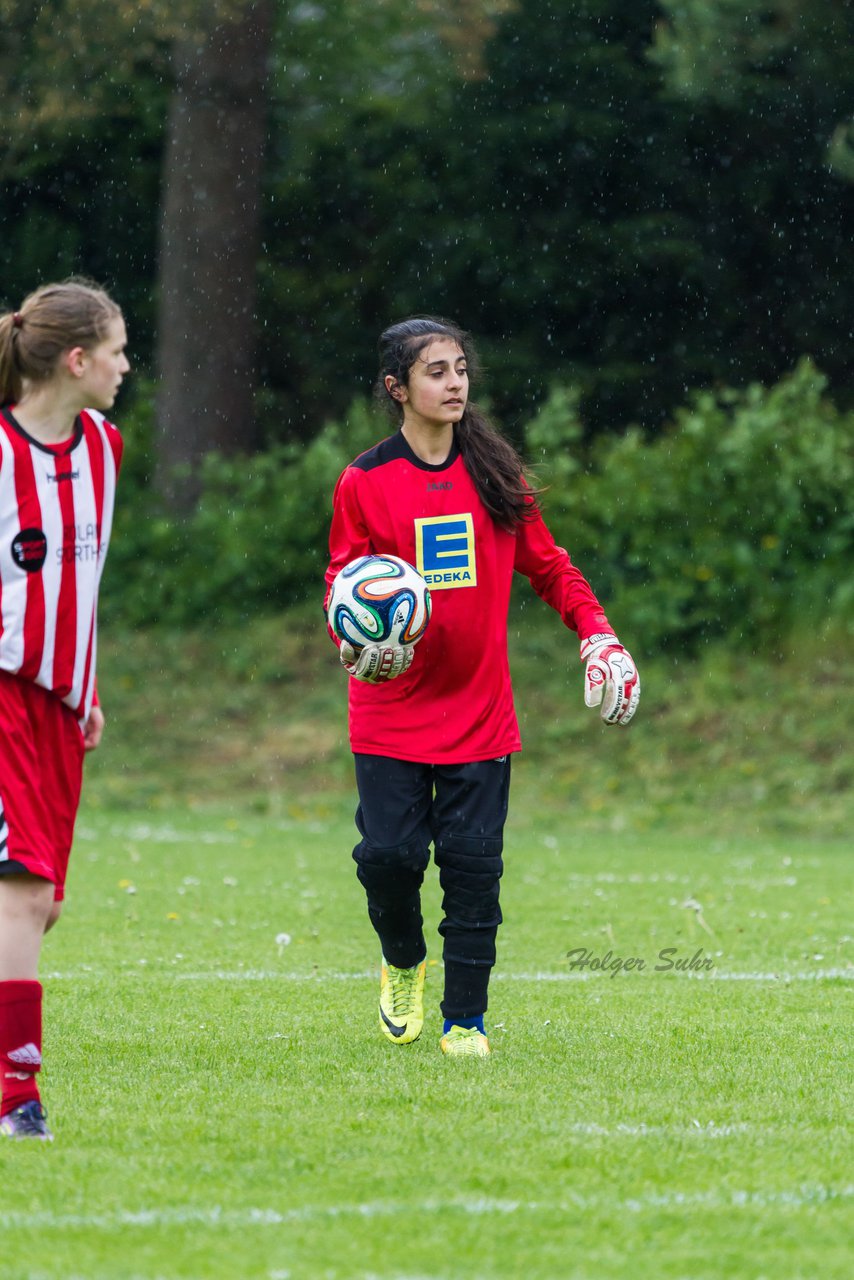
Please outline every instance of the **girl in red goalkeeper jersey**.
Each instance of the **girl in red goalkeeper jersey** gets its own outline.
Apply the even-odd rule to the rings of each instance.
[[[600,705],[607,723],[628,725],[638,703],[639,683],[634,662],[618,641],[588,582],[550,535],[516,453],[468,399],[474,353],[468,335],[446,321],[428,317],[405,320],[382,333],[377,390],[397,418],[399,431],[356,459],[340,476],[334,494],[327,586],[346,562],[368,553],[392,553],[415,565],[430,585],[433,609],[428,631],[415,648],[369,645],[357,652],[344,642],[340,656],[350,679],[350,731],[359,797],[356,821],[361,839],[354,852],[371,920],[382,947],[379,1029],[395,1044],[410,1043],[421,1033],[426,952],[419,892],[432,845],[443,891],[444,1027],[440,1048],[450,1056],[485,1056],[490,1051],[483,1023],[500,913],[499,886],[512,753],[521,749],[507,658],[507,616],[513,571],[521,572],[580,638],[587,705]]]
[[[0,1023],[0,1134],[14,1138],[51,1139],[36,1080],[41,1066],[42,988],[36,976],[43,936],[59,918],[81,784],[84,752],[98,747],[105,724],[95,690],[97,592],[108,544],[122,444],[117,430],[104,419],[130,366],[125,354],[126,336],[121,310],[103,290],[78,280],[42,287],[25,299],[19,310],[0,316]]]

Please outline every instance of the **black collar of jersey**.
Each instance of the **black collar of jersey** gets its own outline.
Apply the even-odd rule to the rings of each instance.
[[[411,448],[401,429],[395,435],[385,439],[358,457],[351,465],[357,469],[369,471],[396,460],[404,460],[421,470],[429,472],[441,472],[450,467],[460,455],[460,449],[455,431],[451,448],[446,460],[438,464],[428,463],[417,456]]]
[[[10,404],[2,405],[2,415],[7,424],[32,446],[55,457],[61,457],[71,453],[76,448],[83,436],[83,427],[82,420],[79,415],[75,419],[73,435],[67,440],[60,442],[54,446],[48,445],[32,436],[17,420],[11,410]]]

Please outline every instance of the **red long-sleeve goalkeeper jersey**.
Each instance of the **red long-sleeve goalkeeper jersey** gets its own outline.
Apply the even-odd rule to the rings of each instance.
[[[539,513],[510,532],[499,527],[485,510],[455,442],[445,463],[434,465],[419,460],[400,431],[357,458],[340,476],[334,494],[326,593],[341,566],[364,553],[392,553],[415,565],[430,585],[433,615],[408,671],[394,680],[376,685],[349,680],[349,720],[352,751],[432,764],[466,763],[495,758],[520,749],[521,741],[513,701],[507,650],[507,616],[514,569],[528,577],[536,591],[581,638],[612,630],[594,593],[565,550],[557,546]]]

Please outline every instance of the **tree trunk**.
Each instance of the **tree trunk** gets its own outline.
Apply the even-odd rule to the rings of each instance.
[[[174,52],[176,82],[171,106],[165,164],[160,231],[157,424],[158,442],[158,487],[175,510],[187,510],[197,497],[199,464],[205,452],[251,450],[257,443],[253,411],[255,340],[256,273],[260,230],[260,185],[266,114],[265,86],[272,24],[271,0],[239,4],[228,21],[222,21],[203,34],[177,43]]]

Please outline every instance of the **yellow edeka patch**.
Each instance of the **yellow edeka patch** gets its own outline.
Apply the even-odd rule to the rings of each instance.
[[[477,579],[473,519],[471,513],[415,519],[416,565],[431,590],[476,586]]]

